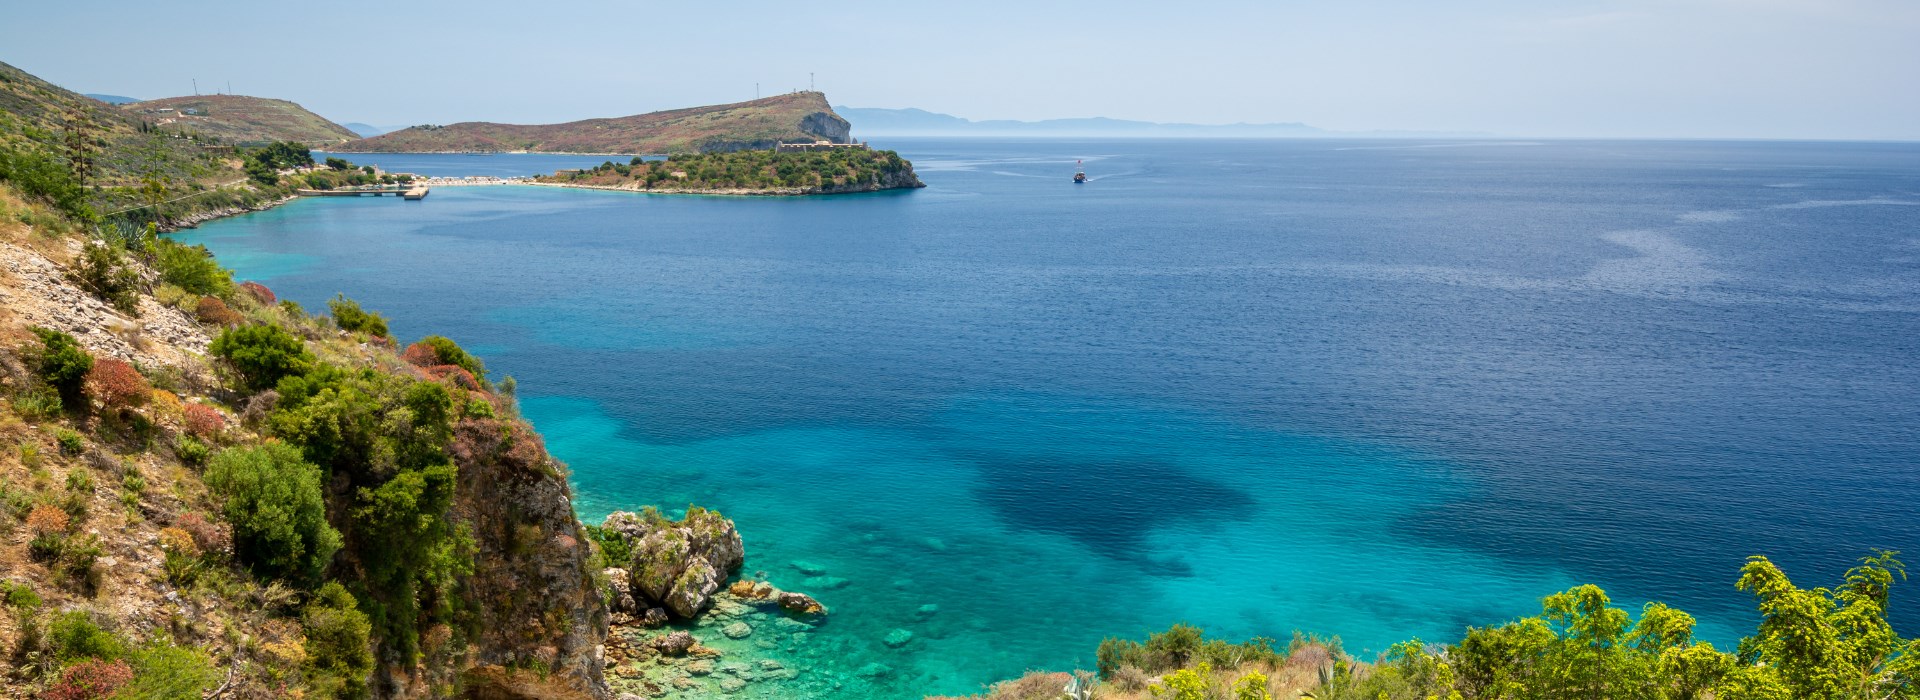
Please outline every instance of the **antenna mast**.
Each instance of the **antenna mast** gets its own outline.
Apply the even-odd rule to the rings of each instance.
[[[815,91],[814,77],[814,73],[810,71],[809,76],[809,91]]]
[[[193,79],[193,85],[194,93],[197,97],[199,95],[197,87],[197,78]]]

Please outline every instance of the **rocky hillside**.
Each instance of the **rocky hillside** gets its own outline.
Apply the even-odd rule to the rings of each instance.
[[[86,187],[98,186],[108,191],[95,193],[95,200],[115,199],[117,189],[134,189],[152,181],[178,190],[245,179],[239,161],[208,139],[144,123],[132,114],[49,83],[12,66],[0,62],[0,151],[52,159]]]
[[[574,517],[565,471],[516,412],[510,382],[490,383],[483,365],[445,338],[429,338],[400,352],[381,319],[342,299],[315,316],[253,284],[236,284],[201,250],[157,238],[92,243],[48,204],[0,186],[0,507],[0,697],[107,697],[78,689],[110,684],[131,697],[309,697],[605,698],[602,652],[608,621],[597,547]]]
[[[161,129],[197,132],[231,144],[254,145],[282,141],[302,143],[312,147],[330,147],[359,138],[354,132],[290,101],[238,95],[207,95],[163,98],[121,105],[122,110]]]
[[[836,114],[820,92],[798,92],[739,103],[664,111],[624,117],[596,119],[548,125],[519,125],[482,122],[418,126],[344,144],[336,149],[343,152],[529,152],[631,154],[712,152],[771,148],[777,142],[827,140],[839,143],[850,142],[850,123]]]

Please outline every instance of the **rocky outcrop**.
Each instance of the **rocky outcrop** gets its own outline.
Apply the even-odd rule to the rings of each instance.
[[[683,619],[693,618],[708,606],[713,595],[744,562],[744,546],[733,523],[716,512],[693,506],[681,521],[670,521],[652,511],[642,514],[615,512],[604,521],[603,528],[626,539],[632,545],[633,557],[627,568],[631,578],[630,591],[637,602],[641,596]]]
[[[851,125],[849,121],[830,111],[821,111],[806,115],[800,122],[800,129],[804,132],[835,143],[851,143]]]
[[[570,490],[559,464],[546,453],[540,437],[523,422],[468,418],[455,426],[454,454],[460,477],[453,514],[472,529],[478,549],[465,598],[477,607],[481,622],[466,665],[486,671],[466,677],[491,679],[501,698],[552,697],[605,698],[610,695],[603,678],[602,646],[607,632],[608,611],[589,565],[591,545],[574,515]],[[510,689],[536,687],[540,695]]]

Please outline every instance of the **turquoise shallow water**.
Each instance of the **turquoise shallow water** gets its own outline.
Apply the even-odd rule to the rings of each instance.
[[[836,612],[797,652],[813,678],[750,685],[750,695],[816,694],[886,697],[969,690],[1029,668],[1088,665],[1098,639],[1191,621],[1230,636],[1336,633],[1360,651],[1534,612],[1539,597],[1582,581],[1604,584],[1626,605],[1657,597],[1696,612],[1707,637],[1726,644],[1751,620],[1732,579],[1746,554],[1774,555],[1806,584],[1825,583],[1870,546],[1917,550],[1920,372],[1911,362],[1920,303],[1920,147],[1892,144],[1257,142],[928,142],[901,144],[931,186],[917,192],[815,199],[739,200],[501,187],[438,189],[426,200],[307,200],[181,234],[213,248],[228,265],[313,308],[341,290],[390,315],[401,336],[445,332],[520,380],[524,409],[572,469],[584,518],[647,504],[715,506],[741,523],[752,571],[822,598]],[[1895,620],[1912,635],[1916,608],[1897,594]],[[1095,182],[1077,189],[1064,182],[1084,157]],[[915,633],[897,650],[880,641],[893,628]],[[811,581],[792,561],[827,569]]]

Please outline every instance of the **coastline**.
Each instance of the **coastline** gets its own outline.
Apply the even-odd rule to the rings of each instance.
[[[547,187],[597,190],[656,195],[688,195],[742,197],[781,197],[818,196],[867,193],[892,190],[909,190],[926,186],[922,184],[917,187],[875,187],[841,190],[824,190],[811,188],[737,189],[643,189],[635,187],[623,187],[546,182],[527,180],[510,184],[518,184]]]
[[[298,194],[290,194],[285,197],[250,206],[236,207],[228,207],[192,213],[176,221],[157,226],[160,233],[171,233],[194,228],[204,223],[233,216],[268,210],[288,203],[300,198]]]

